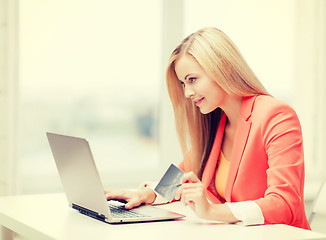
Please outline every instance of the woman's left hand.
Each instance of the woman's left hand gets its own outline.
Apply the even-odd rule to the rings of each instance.
[[[205,218],[205,219],[209,218],[209,214],[211,206],[212,206],[208,201],[205,194],[205,188],[203,184],[193,172],[188,172],[183,176],[182,180],[182,184],[179,188],[176,193],[175,200],[179,200],[185,204],[185,205],[189,205],[194,211],[198,217]]]

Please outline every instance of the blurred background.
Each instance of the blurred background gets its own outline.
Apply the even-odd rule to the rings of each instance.
[[[295,108],[301,121],[304,135],[306,170],[306,194],[307,202],[313,199],[321,182],[325,181],[326,171],[325,151],[326,141],[326,99],[325,48],[326,3],[322,0],[121,0],[0,0],[0,195],[61,192],[62,188],[50,149],[45,135],[47,131],[88,138],[104,187],[136,187],[143,181],[159,179],[170,163],[178,163],[182,157],[175,132],[173,111],[166,90],[164,79],[165,69],[169,55],[185,36],[203,27],[214,26],[224,31],[236,44],[260,80],[272,95],[287,102]]]

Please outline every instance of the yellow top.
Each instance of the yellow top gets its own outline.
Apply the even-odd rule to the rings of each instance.
[[[219,153],[218,165],[216,172],[215,181],[215,187],[218,194],[225,199],[225,194],[224,196],[226,183],[229,171],[230,163],[225,157],[222,151]]]

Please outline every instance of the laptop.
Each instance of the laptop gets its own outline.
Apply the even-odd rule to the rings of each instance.
[[[95,164],[87,139],[47,132],[47,136],[65,193],[70,207],[77,210],[81,213],[101,221],[108,223],[127,223],[136,222],[157,221],[178,219],[186,216],[173,212],[148,205],[144,205],[130,210],[124,209],[124,203],[112,200],[107,201],[98,171]]]

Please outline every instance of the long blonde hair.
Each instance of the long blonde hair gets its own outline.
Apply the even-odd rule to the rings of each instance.
[[[225,91],[229,94],[233,94],[239,96],[249,96],[261,94],[268,95],[268,93],[252,71],[232,41],[223,32],[216,28],[204,28],[192,34],[183,40],[179,46],[173,51],[170,57],[166,73],[166,77],[168,92],[173,106],[175,117],[177,133],[184,156],[190,152],[191,157],[186,159],[185,166],[187,170],[193,170],[200,179],[206,163],[215,137],[217,128],[221,117],[223,113],[219,108],[208,114],[203,115],[190,99],[185,98],[183,88],[180,83],[175,72],[175,62],[181,55],[188,54],[192,56],[201,66],[209,76],[212,79]]]

